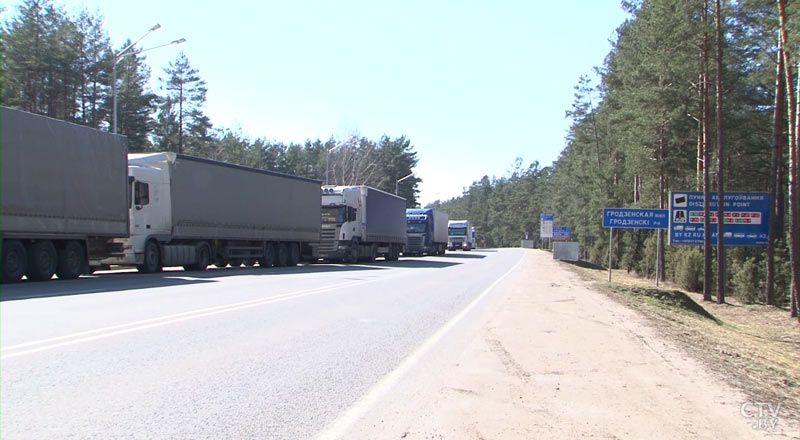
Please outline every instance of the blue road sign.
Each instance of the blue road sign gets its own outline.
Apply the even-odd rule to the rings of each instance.
[[[603,227],[610,228],[625,228],[648,229],[668,229],[669,225],[669,210],[665,209],[641,209],[619,208],[604,208],[603,213]]]
[[[571,235],[571,227],[567,226],[553,226],[553,240],[569,240]]]
[[[769,195],[765,193],[724,193],[724,214],[725,218],[724,241],[726,245],[742,246],[753,245],[767,246],[769,218]],[[704,215],[703,204],[704,200],[702,192],[670,192],[670,244],[702,245],[704,236]],[[711,243],[717,245],[718,230],[717,226],[718,218],[718,193],[712,193],[710,199],[710,223]]]

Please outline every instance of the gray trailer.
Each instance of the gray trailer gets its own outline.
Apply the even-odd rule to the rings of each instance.
[[[122,240],[127,253],[120,259],[109,258],[101,264],[136,265],[142,272],[157,272],[164,266],[183,266],[188,269],[203,270],[212,263],[219,267],[246,265],[276,266],[296,265],[303,253],[310,254],[310,245],[320,240],[320,181],[174,153],[129,155],[129,171],[134,183],[134,201],[131,216],[132,225],[130,238]]]
[[[127,144],[125,138],[95,129],[17,110],[1,107],[0,112],[1,129],[0,212],[0,234],[2,238],[2,282],[16,282],[25,275],[32,280],[46,280],[57,274],[59,278],[74,279],[88,269],[88,257],[113,255],[122,251],[111,239],[128,236],[129,227],[128,213],[129,187],[127,171]]]
[[[372,261],[379,256],[389,260],[396,260],[405,249],[407,243],[405,213],[406,202],[404,198],[367,186],[325,186],[322,195],[322,240],[316,255],[320,258],[335,261],[355,262],[359,260]]]

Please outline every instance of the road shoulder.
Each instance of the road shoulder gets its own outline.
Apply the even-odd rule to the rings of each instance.
[[[530,249],[520,270],[501,288],[482,322],[464,335],[458,352],[426,363],[410,373],[390,400],[380,404],[363,419],[348,437],[357,438],[453,439],[472,438],[646,438],[667,439],[793,437],[779,421],[775,430],[754,429],[755,419],[742,416],[741,406],[748,401],[744,395],[708,373],[703,365],[661,336],[636,312],[595,291],[590,283],[553,260],[549,253]]]

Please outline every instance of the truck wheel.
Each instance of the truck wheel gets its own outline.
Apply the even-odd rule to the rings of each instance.
[[[300,257],[300,247],[298,243],[290,243],[288,246],[288,266],[295,266],[299,263]]]
[[[55,247],[51,241],[47,240],[43,240],[35,243],[31,246],[28,255],[28,264],[27,275],[29,279],[37,281],[49,280],[55,272],[58,262],[58,256]]]
[[[210,256],[211,252],[207,244],[203,243],[198,245],[196,249],[197,262],[184,268],[184,269],[199,271],[205,271],[210,263]]]
[[[275,265],[281,267],[285,267],[288,263],[289,255],[289,251],[285,243],[278,243],[277,245],[276,252]]]
[[[377,246],[374,244],[370,246],[370,253],[366,260],[368,262],[373,262],[376,260],[377,256]]]
[[[252,267],[255,265],[256,261],[255,259],[245,259],[243,264],[247,267]]]
[[[266,243],[264,247],[263,255],[259,261],[259,265],[264,268],[272,267],[275,262],[275,249],[273,243]]]
[[[151,240],[146,243],[144,257],[144,263],[136,266],[139,272],[148,273],[154,273],[162,271],[160,249],[157,243]]]
[[[233,259],[229,261],[230,266],[236,268],[234,267],[239,267],[242,265],[243,261],[242,259]]]
[[[83,247],[78,241],[68,241],[58,255],[58,265],[56,270],[56,274],[59,279],[77,279],[83,271],[84,264],[86,263]]]
[[[222,258],[219,257],[215,259],[213,264],[217,267],[220,268],[225,268],[228,264],[228,262]]]
[[[27,254],[24,246],[19,240],[4,240],[2,248],[2,283],[11,283],[19,281],[25,273],[27,269]]]

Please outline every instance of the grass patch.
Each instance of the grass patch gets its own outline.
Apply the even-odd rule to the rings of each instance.
[[[620,293],[626,293],[637,296],[641,300],[664,309],[686,314],[709,320],[721,325],[721,321],[683,292],[678,290],[669,290],[641,287],[620,285],[615,288]]]

